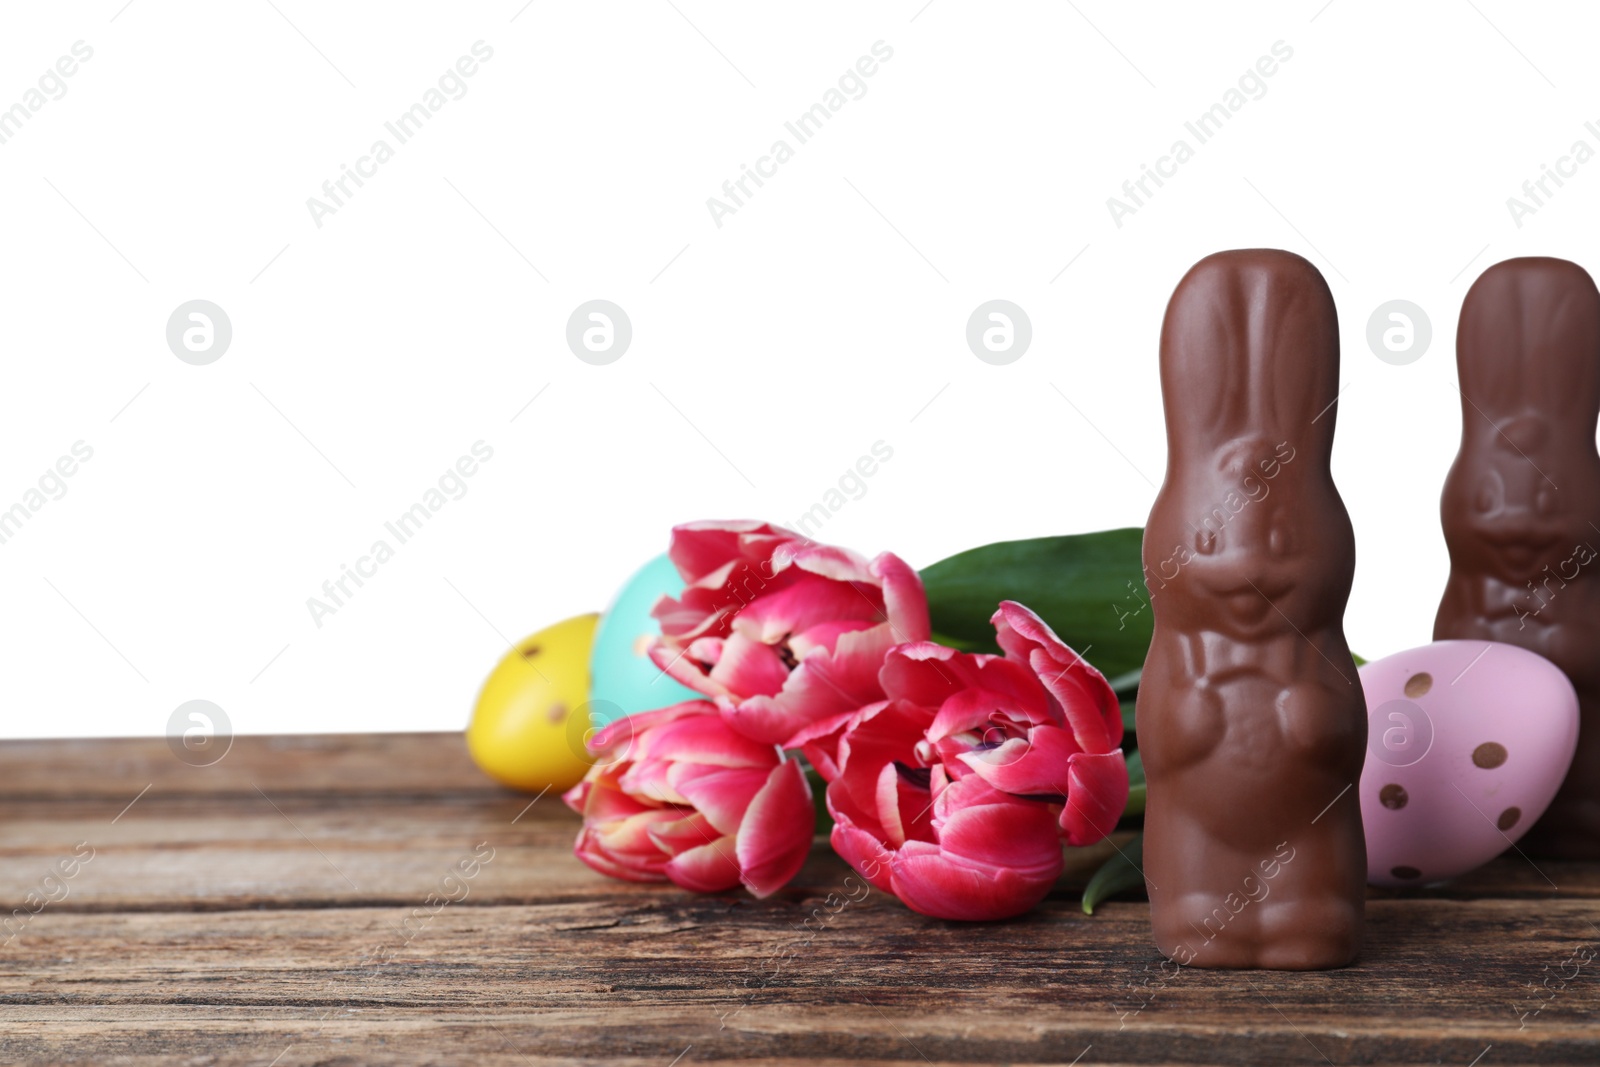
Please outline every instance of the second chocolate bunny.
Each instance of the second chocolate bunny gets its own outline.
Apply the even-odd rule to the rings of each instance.
[[[1600,413],[1600,294],[1590,276],[1577,264],[1554,258],[1520,258],[1492,265],[1474,284],[1463,302],[1457,337],[1463,428],[1461,448],[1445,482],[1441,512],[1452,569],[1434,626],[1434,639],[1470,638],[1506,642],[1541,654],[1567,673],[1579,696],[1580,728],[1577,754],[1555,801],[1520,843],[1531,854],[1576,859],[1600,859],[1600,553],[1600,459],[1594,438]]]

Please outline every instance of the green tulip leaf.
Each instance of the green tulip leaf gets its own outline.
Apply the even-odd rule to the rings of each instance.
[[[1126,755],[1126,761],[1130,779],[1129,795],[1123,818],[1142,815],[1145,810],[1147,786],[1141,753],[1136,750]]]
[[[997,652],[991,620],[1001,600],[1015,600],[1033,610],[1071,647],[1125,690],[1134,688],[1151,640],[1151,610],[1141,568],[1141,528],[1124,528],[1093,533],[994,543],[957,554],[920,571],[927,594],[933,630],[959,648]]]
[[[804,770],[812,795],[816,819],[813,835],[830,836],[834,825],[834,820],[826,805],[826,795],[827,783],[816,769],[807,765]]]
[[[1142,664],[1140,668],[1112,677],[1108,677],[1108,683],[1119,696],[1131,696],[1136,693],[1142,673]]]
[[[1091,878],[1086,887],[1082,899],[1082,908],[1085,914],[1092,915],[1096,906],[1113,896],[1145,884],[1142,868],[1142,834],[1135,837],[1116,854],[1109,858]]]

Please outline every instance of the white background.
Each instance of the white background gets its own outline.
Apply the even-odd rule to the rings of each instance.
[[[1,509],[15,503],[80,438],[95,454],[0,552],[1,736],[159,734],[179,702],[215,700],[240,732],[458,728],[505,641],[606,602],[627,573],[663,548],[671,523],[709,516],[794,520],[880,439],[894,456],[817,535],[871,553],[890,548],[918,567],[985,541],[1142,524],[1164,466],[1155,348],[1165,300],[1190,263],[1224,247],[1279,246],[1303,253],[1327,275],[1340,310],[1344,352],[1335,473],[1356,526],[1360,564],[1346,624],[1353,649],[1371,658],[1426,641],[1447,567],[1436,503],[1460,431],[1452,345],[1461,296],[1481,269],[1512,255],[1551,254],[1599,267],[1600,162],[1591,163],[1518,229],[1505,202],[1600,119],[1599,13],[1578,4],[1310,2],[1220,5],[931,3],[766,5],[679,1],[338,5],[104,0],[90,5],[7,5],[0,40],[0,107],[10,106],[79,39],[95,54],[0,151]],[[479,439],[495,450],[467,488],[319,629],[305,605]],[[1281,39],[1294,55],[1145,207],[1116,227],[1105,205]],[[319,230],[305,206],[481,38],[494,57]],[[705,202],[761,154],[880,39],[894,57],[720,229]],[[615,300],[633,320],[633,346],[611,366],[588,366],[565,348],[566,318],[591,298]],[[1014,300],[1032,317],[1033,347],[1007,367],[981,363],[964,343],[968,315],[991,298]],[[1433,319],[1432,349],[1408,367],[1379,362],[1364,341],[1371,310],[1396,297],[1417,302]],[[208,367],[181,363],[165,345],[167,316],[195,297],[221,304],[235,331],[230,350]]]

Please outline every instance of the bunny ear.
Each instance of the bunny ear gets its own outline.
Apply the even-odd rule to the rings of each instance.
[[[1588,273],[1577,264],[1556,258],[1530,257],[1507,260],[1490,267],[1476,280],[1464,299],[1457,331],[1457,358],[1466,432],[1491,429],[1487,414],[1496,424],[1513,415],[1561,416],[1551,420],[1551,429],[1575,431],[1592,438],[1600,411],[1600,293]]]
[[[1176,462],[1203,458],[1239,438],[1269,436],[1325,456],[1331,450],[1338,377],[1338,327],[1332,297],[1321,274],[1304,258],[1283,250],[1253,249],[1219,252],[1200,261],[1183,277],[1169,303],[1161,338],[1161,375],[1170,449]]]

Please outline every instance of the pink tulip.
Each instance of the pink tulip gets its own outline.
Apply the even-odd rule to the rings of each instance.
[[[1062,869],[1061,841],[1080,846],[1100,840],[1113,829],[1126,804],[1129,776],[1120,746],[1123,728],[1116,698],[1102,675],[1061,642],[1037,616],[1017,603],[1005,602],[992,618],[1004,656],[961,653],[926,641],[903,645],[888,653],[880,679],[888,698],[850,715],[822,720],[796,738],[810,756],[814,742],[838,745],[826,802],[836,822],[832,837],[835,850],[880,889],[893,892],[915,911],[946,919],[996,919],[1022,913],[1044,898]]]
[[[1114,828],[1126,805],[1129,775],[1120,745],[1124,731],[1119,702],[1104,676],[1064,643],[1039,617],[1021,604],[1002,601],[992,620],[1004,657],[958,653],[930,643],[900,650],[886,661],[884,684],[889,695],[914,698],[939,710],[927,740],[957,775],[963,765],[999,790],[1018,795],[1056,797],[1061,805],[1060,827],[1067,844],[1080,847],[1100,841]]]
[[[710,701],[692,701],[620,719],[596,734],[588,745],[598,759],[583,780],[562,798],[585,819],[574,849],[577,857],[600,873],[633,881],[667,881],[698,892],[721,892],[742,883],[759,898],[777,891],[797,874],[810,851],[815,821],[813,802],[802,768],[773,745],[754,742],[731,729]]]
[[[664,597],[654,610],[663,634],[650,651],[655,663],[677,680],[714,700],[731,726],[754,741],[785,745],[799,731],[825,718],[847,714],[884,697],[878,676],[888,649],[905,641],[926,641],[930,632],[926,599],[917,573],[897,557],[887,552],[870,561],[846,549],[818,544],[790,530],[759,522],[702,522],[675,527],[668,553],[687,584],[678,598]]]

